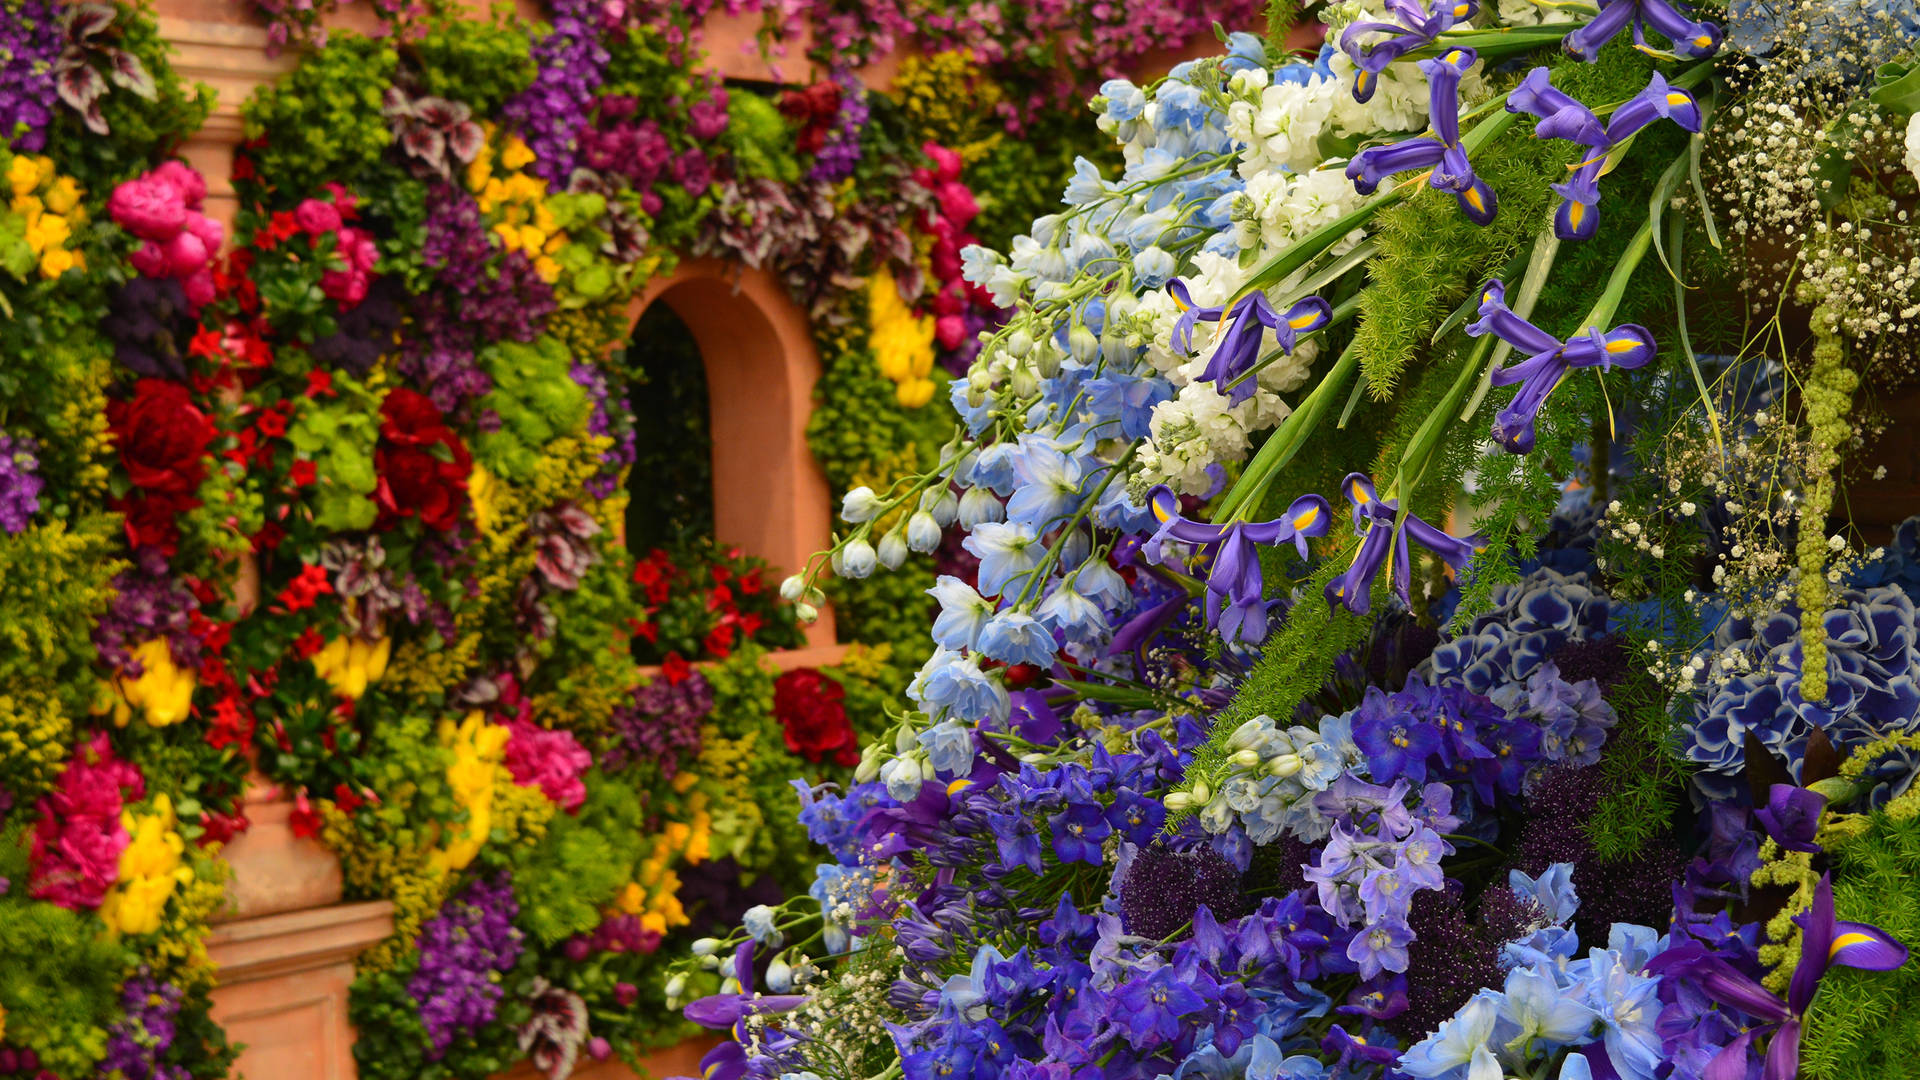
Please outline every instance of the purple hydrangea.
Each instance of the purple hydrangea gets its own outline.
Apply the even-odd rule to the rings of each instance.
[[[682,759],[698,754],[701,746],[700,725],[714,706],[713,688],[697,670],[676,684],[662,677],[633,691],[633,704],[616,709],[612,715],[614,734],[608,752],[608,768],[617,770],[645,762],[657,762],[665,776],[673,777]]]
[[[423,925],[418,940],[419,964],[407,987],[419,1007],[419,1017],[432,1043],[431,1058],[436,1061],[445,1054],[457,1036],[474,1033],[494,1020],[503,991],[497,975],[512,971],[522,952],[524,935],[512,925],[519,909],[506,874],[490,880],[476,880]]]
[[[156,979],[144,968],[124,984],[121,997],[124,1015],[109,1027],[106,1052],[98,1067],[98,1076],[128,1080],[189,1080],[190,1075],[186,1067],[161,1063],[175,1039],[177,1017],[181,1007],[182,994],[179,987]]]
[[[31,518],[40,508],[39,496],[45,484],[38,473],[37,443],[29,436],[10,436],[0,430],[0,527],[10,534],[17,534],[27,529]]]

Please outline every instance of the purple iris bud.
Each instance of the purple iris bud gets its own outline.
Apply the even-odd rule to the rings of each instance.
[[[1417,543],[1435,553],[1456,571],[1464,568],[1474,555],[1475,537],[1457,538],[1410,513],[1399,531],[1394,528],[1398,513],[1398,500],[1381,500],[1370,478],[1360,473],[1351,473],[1341,484],[1351,506],[1354,528],[1361,541],[1350,569],[1327,584],[1324,594],[1330,606],[1344,606],[1354,614],[1369,614],[1372,585],[1383,564],[1391,558],[1394,587],[1403,602],[1410,603],[1411,563],[1410,544]]]
[[[1589,367],[1633,369],[1645,365],[1657,354],[1657,346],[1649,331],[1637,324],[1623,324],[1604,334],[1590,327],[1584,335],[1562,342],[1512,311],[1504,302],[1504,284],[1491,279],[1484,288],[1479,320],[1466,327],[1470,336],[1493,334],[1529,356],[1525,361],[1494,371],[1489,379],[1494,386],[1521,385],[1513,400],[1494,417],[1492,437],[1511,453],[1525,454],[1534,447],[1536,415],[1554,389],[1572,369]]]
[[[1458,46],[1435,58],[1418,62],[1429,81],[1429,132],[1422,136],[1360,151],[1350,162],[1345,172],[1362,195],[1372,194],[1386,177],[1414,169],[1431,169],[1428,186],[1454,194],[1469,219],[1480,225],[1489,224],[1497,214],[1497,198],[1491,187],[1476,175],[1459,140],[1459,84],[1465,73],[1478,59],[1475,49]]]
[[[1265,638],[1269,603],[1263,599],[1264,583],[1256,545],[1275,545],[1291,541],[1304,559],[1308,553],[1308,538],[1326,535],[1331,525],[1331,508],[1323,497],[1311,494],[1297,498],[1279,518],[1263,522],[1237,522],[1215,526],[1180,516],[1178,498],[1163,484],[1149,492],[1149,508],[1161,524],[1150,543],[1152,550],[1168,539],[1208,547],[1213,555],[1207,581],[1206,619],[1227,640],[1256,644]]]
[[[1331,307],[1322,297],[1308,297],[1295,304],[1283,315],[1277,313],[1263,293],[1255,292],[1227,306],[1196,306],[1185,282],[1176,279],[1168,284],[1168,290],[1182,309],[1171,338],[1174,346],[1184,351],[1193,352],[1193,332],[1198,322],[1226,323],[1199,381],[1211,382],[1236,405],[1252,396],[1256,387],[1254,380],[1238,381],[1258,363],[1264,331],[1271,328],[1282,351],[1292,353],[1299,335],[1324,327],[1331,318]]]
[[[1755,811],[1755,815],[1767,832],[1783,849],[1807,853],[1817,853],[1824,849],[1814,841],[1826,798],[1818,793],[1789,784],[1775,784],[1770,787],[1767,805]]]
[[[1552,187],[1564,199],[1555,216],[1555,235],[1564,240],[1585,240],[1598,231],[1599,180],[1613,149],[1653,121],[1666,117],[1690,132],[1699,132],[1704,118],[1692,94],[1670,87],[1657,71],[1646,88],[1616,110],[1604,125],[1591,109],[1550,85],[1548,68],[1536,66],[1508,97],[1507,111],[1537,116],[1536,137],[1572,141],[1592,151],[1571,167],[1569,179]]]
[[[1643,52],[1658,57],[1665,55],[1647,45],[1644,34],[1647,24],[1672,41],[1674,54],[1694,58],[1704,58],[1716,52],[1723,38],[1722,31],[1715,23],[1690,21],[1673,5],[1664,0],[1601,0],[1599,13],[1592,21],[1565,37],[1562,45],[1568,53],[1590,63],[1595,61],[1601,48],[1631,21],[1635,46]]]
[[[1364,103],[1370,100],[1378,86],[1378,76],[1388,65],[1408,52],[1427,44],[1457,24],[1471,19],[1478,11],[1477,0],[1434,0],[1431,7],[1423,8],[1413,0],[1386,0],[1386,6],[1396,22],[1357,22],[1349,26],[1341,36],[1340,47],[1353,61],[1357,69],[1353,93],[1355,101]],[[1389,34],[1389,39],[1370,44],[1363,42],[1365,36],[1376,33]]]

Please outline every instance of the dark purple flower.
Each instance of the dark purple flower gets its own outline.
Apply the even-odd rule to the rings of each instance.
[[[1654,120],[1667,117],[1689,132],[1700,132],[1703,116],[1691,93],[1671,88],[1658,72],[1653,73],[1647,88],[1618,108],[1604,125],[1591,109],[1551,86],[1549,68],[1536,66],[1509,96],[1505,108],[1510,112],[1537,116],[1536,137],[1570,140],[1590,150],[1574,167],[1568,180],[1552,187],[1564,199],[1555,216],[1555,235],[1564,240],[1584,240],[1595,234],[1600,223],[1598,182],[1612,151]]]
[[[1257,382],[1246,378],[1258,361],[1265,330],[1272,330],[1281,349],[1291,354],[1299,335],[1319,329],[1329,322],[1332,310],[1325,300],[1314,295],[1297,302],[1282,316],[1275,311],[1263,292],[1253,292],[1226,306],[1195,306],[1185,282],[1175,279],[1166,287],[1182,310],[1171,337],[1174,347],[1186,352],[1193,351],[1193,332],[1198,322],[1226,323],[1214,350],[1198,380],[1210,382],[1235,405],[1253,396]]]
[[[1504,283],[1491,279],[1483,292],[1479,320],[1467,327],[1468,334],[1478,336],[1491,333],[1530,355],[1525,361],[1493,371],[1491,381],[1494,386],[1521,385],[1514,399],[1494,417],[1492,435],[1508,452],[1524,454],[1534,447],[1536,415],[1552,392],[1572,369],[1586,367],[1636,369],[1653,360],[1658,348],[1649,331],[1636,324],[1623,324],[1604,334],[1590,326],[1584,335],[1562,342],[1513,312],[1504,302]]]
[[[1463,75],[1478,59],[1476,51],[1466,47],[1453,48],[1437,58],[1420,61],[1418,66],[1429,77],[1429,133],[1393,144],[1365,149],[1355,155],[1345,171],[1361,194],[1372,194],[1385,177],[1414,169],[1430,169],[1429,187],[1454,194],[1465,214],[1477,224],[1489,224],[1497,214],[1497,196],[1490,187],[1477,177],[1460,140],[1458,87]]]
[[[1191,986],[1179,978],[1172,966],[1164,966],[1143,977],[1138,976],[1121,985],[1112,995],[1115,1022],[1124,1032],[1130,1044],[1137,1049],[1151,1049],[1173,1040],[1180,1032],[1180,1018],[1205,1008],[1206,1002]]]
[[[1827,799],[1819,793],[1788,784],[1774,784],[1770,786],[1767,806],[1756,809],[1755,815],[1768,834],[1785,850],[1816,854],[1823,849],[1815,841],[1821,815]]]
[[[1599,13],[1593,20],[1566,36],[1562,44],[1567,53],[1590,63],[1597,59],[1600,49],[1631,21],[1635,47],[1657,58],[1663,54],[1647,45],[1643,31],[1648,24],[1672,41],[1676,54],[1701,59],[1713,54],[1722,42],[1722,31],[1715,23],[1690,21],[1667,0],[1601,0]]]
[[[1075,802],[1049,818],[1053,850],[1062,862],[1080,861],[1097,866],[1104,864],[1103,842],[1112,832],[1100,804],[1091,802]]]
[[[1355,101],[1368,102],[1377,88],[1379,75],[1390,63],[1416,48],[1426,45],[1457,24],[1470,20],[1478,11],[1477,0],[1433,0],[1431,8],[1423,8],[1414,0],[1385,0],[1385,5],[1397,23],[1365,21],[1351,24],[1341,35],[1340,47],[1353,61],[1357,70],[1353,91]],[[1387,40],[1369,45],[1361,39],[1372,32],[1393,35]]]
[[[1344,606],[1357,615],[1370,612],[1372,585],[1382,566],[1391,559],[1393,584],[1402,601],[1410,604],[1411,562],[1410,544],[1415,543],[1430,549],[1456,570],[1464,568],[1474,554],[1474,537],[1457,538],[1409,513],[1402,527],[1396,529],[1398,501],[1379,499],[1373,482],[1365,474],[1351,473],[1341,484],[1352,508],[1353,525],[1361,541],[1350,569],[1327,584],[1324,594],[1330,606]]]
[[[507,878],[502,874],[491,881],[477,880],[445,904],[440,913],[422,925],[418,941],[419,961],[407,989],[418,1005],[420,1018],[431,1042],[429,1060],[439,1060],[461,1035],[471,1035],[493,1021],[503,991],[499,977],[513,969],[522,954],[522,933],[511,924],[520,911]]]

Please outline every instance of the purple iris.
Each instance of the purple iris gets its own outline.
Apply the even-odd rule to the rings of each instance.
[[[1355,531],[1360,537],[1360,545],[1350,569],[1327,584],[1324,594],[1330,606],[1344,606],[1355,614],[1365,615],[1370,611],[1372,583],[1391,555],[1394,587],[1403,601],[1410,603],[1411,557],[1408,543],[1417,543],[1439,555],[1454,570],[1463,569],[1474,553],[1473,538],[1457,538],[1409,513],[1400,534],[1395,532],[1398,500],[1380,500],[1370,477],[1352,472],[1341,484],[1351,505]]]
[[[1319,329],[1330,321],[1331,309],[1326,300],[1312,295],[1293,305],[1283,316],[1276,312],[1264,294],[1257,291],[1226,307],[1195,306],[1185,282],[1175,279],[1166,288],[1183,309],[1172,334],[1172,344],[1181,351],[1193,352],[1193,332],[1198,321],[1227,323],[1199,380],[1211,382],[1236,405],[1252,396],[1257,385],[1251,380],[1234,383],[1257,364],[1264,330],[1271,328],[1282,351],[1291,353],[1299,335]]]
[[[1601,0],[1599,14],[1592,21],[1565,37],[1562,45],[1568,53],[1590,63],[1595,61],[1600,50],[1631,20],[1635,47],[1654,56],[1661,55],[1647,45],[1643,31],[1648,24],[1673,42],[1675,54],[1702,59],[1716,52],[1723,38],[1721,29],[1714,23],[1690,21],[1666,0]]]
[[[1390,1045],[1374,1045],[1365,1038],[1352,1035],[1339,1025],[1334,1025],[1320,1042],[1322,1052],[1335,1057],[1335,1067],[1356,1063],[1363,1068],[1370,1065],[1390,1064],[1398,1060],[1401,1051]]]
[[[1326,535],[1331,525],[1331,508],[1324,498],[1311,494],[1297,498],[1279,518],[1264,522],[1236,522],[1220,526],[1193,521],[1180,516],[1178,498],[1163,484],[1149,492],[1149,507],[1161,524],[1153,539],[1160,541],[1171,539],[1191,544],[1211,545],[1214,555],[1207,581],[1206,616],[1208,624],[1216,628],[1225,640],[1256,644],[1266,637],[1268,602],[1263,599],[1264,585],[1256,544],[1275,545],[1291,541],[1304,559],[1308,553],[1308,538]]]
[[[737,1080],[748,1072],[748,1061],[744,1046],[755,1036],[748,1033],[747,1017],[755,1014],[786,1012],[798,1007],[807,1000],[806,995],[757,995],[752,992],[754,943],[750,939],[739,946],[734,957],[734,969],[743,993],[713,995],[695,1000],[683,1008],[686,1018],[704,1027],[715,1029],[732,1028],[732,1039],[718,1044],[702,1058],[700,1064],[702,1080]]]
[[[1414,169],[1430,169],[1429,186],[1455,195],[1464,213],[1478,225],[1490,224],[1497,212],[1497,197],[1491,188],[1476,175],[1460,141],[1458,88],[1463,75],[1478,59],[1475,49],[1459,46],[1436,58],[1419,61],[1419,66],[1428,78],[1430,131],[1425,135],[1360,151],[1350,162],[1345,172],[1361,194],[1372,194],[1385,177]]]
[[[1785,1002],[1743,972],[1694,943],[1673,948],[1650,961],[1647,970],[1652,974],[1677,976],[1712,1000],[1750,1015],[1760,1022],[1745,1029],[1708,1064],[1705,1076],[1745,1076],[1748,1047],[1770,1028],[1774,1033],[1766,1054],[1762,1080],[1792,1080],[1798,1073],[1801,1020],[1827,970],[1836,965],[1871,971],[1891,971],[1905,965],[1909,950],[1877,926],[1836,919],[1830,876],[1822,874],[1810,908],[1793,919],[1802,928],[1802,946]]]
[[[1412,50],[1428,44],[1455,25],[1471,19],[1478,11],[1478,0],[1434,0],[1431,8],[1423,8],[1414,0],[1386,0],[1386,6],[1396,22],[1355,22],[1341,34],[1340,47],[1353,61],[1357,69],[1353,92],[1356,102],[1366,103],[1378,87],[1378,75],[1391,63]],[[1368,45],[1360,40],[1370,32],[1393,35],[1387,40]]]
[[[1537,116],[1536,137],[1564,139],[1589,148],[1591,152],[1571,167],[1568,180],[1552,187],[1564,199],[1555,216],[1555,235],[1564,240],[1583,240],[1592,237],[1598,228],[1599,181],[1610,153],[1615,147],[1658,118],[1669,118],[1689,132],[1700,132],[1703,115],[1690,92],[1671,88],[1657,71],[1646,88],[1614,111],[1604,125],[1591,109],[1550,85],[1548,67],[1537,67],[1508,95],[1507,111]]]
[[[1643,366],[1655,356],[1658,348],[1649,331],[1636,324],[1623,324],[1604,334],[1591,326],[1584,335],[1562,342],[1513,312],[1504,302],[1504,284],[1491,279],[1484,288],[1479,320],[1466,328],[1473,337],[1491,333],[1530,356],[1525,361],[1493,371],[1489,379],[1494,386],[1521,385],[1513,400],[1494,417],[1492,437],[1511,453],[1525,454],[1534,447],[1536,415],[1554,389],[1572,369],[1589,367],[1633,369]]]
[[[1818,853],[1823,849],[1815,841],[1821,815],[1827,799],[1818,793],[1789,784],[1772,784],[1766,806],[1756,809],[1755,816],[1768,833],[1783,849],[1806,853]]]

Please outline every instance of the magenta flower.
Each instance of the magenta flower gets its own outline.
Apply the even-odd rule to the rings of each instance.
[[[1657,346],[1649,331],[1637,324],[1623,324],[1604,334],[1590,327],[1585,335],[1562,342],[1516,314],[1504,302],[1504,286],[1499,280],[1490,280],[1484,289],[1479,320],[1466,328],[1473,337],[1491,333],[1530,355],[1526,361],[1492,372],[1491,381],[1496,387],[1520,383],[1520,389],[1508,406],[1495,415],[1492,437],[1511,453],[1528,453],[1534,445],[1536,415],[1554,389],[1572,369],[1588,367],[1633,369],[1645,365],[1657,354]]]
[[[1451,49],[1439,58],[1420,61],[1419,66],[1428,78],[1430,131],[1425,135],[1360,151],[1350,162],[1345,172],[1361,194],[1372,194],[1385,177],[1417,169],[1430,169],[1429,186],[1455,195],[1464,213],[1477,224],[1490,224],[1497,212],[1497,197],[1490,187],[1476,175],[1460,140],[1458,86],[1464,74],[1478,59],[1476,50],[1465,47]]]

